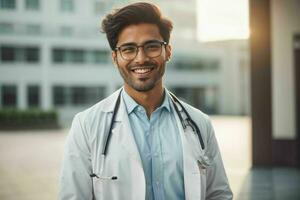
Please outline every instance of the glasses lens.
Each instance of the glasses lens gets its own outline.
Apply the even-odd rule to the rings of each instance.
[[[123,59],[128,60],[132,60],[137,56],[138,50],[139,47],[142,47],[144,52],[146,56],[151,58],[158,57],[160,54],[161,56],[162,48],[162,43],[158,41],[153,41],[151,42],[145,43],[145,44],[141,46],[138,46],[134,44],[120,46],[119,49],[121,55]]]
[[[122,57],[127,60],[131,60],[135,58],[137,51],[137,46],[135,45],[123,45],[125,46],[121,46],[119,49]]]
[[[159,42],[149,42],[151,43],[146,43],[144,46],[144,51],[147,56],[152,58],[155,57],[159,56],[161,53],[162,48],[162,44]]]

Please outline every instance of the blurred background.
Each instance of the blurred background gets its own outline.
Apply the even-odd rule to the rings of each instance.
[[[173,56],[167,67],[163,83],[178,96],[211,116],[230,183],[236,199],[241,200],[256,199],[260,200],[283,199],[293,200],[300,199],[300,72],[300,0],[295,0],[155,0],[149,1],[159,5],[164,15],[173,20],[174,28],[170,42],[173,48]],[[0,199],[57,199],[58,179],[61,164],[64,142],[74,115],[101,100],[123,85],[122,79],[110,59],[111,52],[104,34],[100,32],[101,19],[114,8],[136,1],[114,0],[51,0],[0,0],[0,178]]]

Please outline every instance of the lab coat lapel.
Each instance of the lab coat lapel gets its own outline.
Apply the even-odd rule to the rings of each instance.
[[[124,102],[122,98],[121,98],[119,110],[118,111],[115,119],[116,123],[115,122],[116,126],[113,130],[113,132],[116,132],[119,136],[119,141],[125,151],[135,160],[142,166],[142,164],[138,149],[133,135],[128,116]]]
[[[193,145],[189,142],[191,138],[188,138],[194,134],[191,128],[187,127],[185,131],[183,128],[181,122],[173,106],[173,109],[177,123],[179,128],[182,145],[183,151],[183,157],[184,179],[185,199],[188,200],[200,200],[201,198],[201,178],[199,168],[197,162],[197,156],[194,149]]]

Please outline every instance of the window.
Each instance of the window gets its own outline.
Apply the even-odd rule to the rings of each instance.
[[[61,63],[65,62],[66,58],[65,54],[66,55],[65,51],[66,52],[64,49],[53,49],[52,52],[52,61],[55,63]]]
[[[91,52],[93,60],[91,61],[94,63],[107,63],[108,61],[109,56],[109,52],[108,51],[100,50],[95,50]]]
[[[100,100],[104,97],[104,88],[102,87],[72,87],[70,88],[71,100],[71,104],[74,105],[87,105],[95,103]]]
[[[53,89],[52,94],[53,92],[53,104],[56,106],[58,106],[65,105],[67,102],[66,96],[67,98],[66,92],[66,88],[62,86],[54,86]]]
[[[36,63],[40,61],[40,49],[37,47],[23,47],[4,45],[3,47],[2,45],[0,49],[1,53],[1,61],[4,62],[15,62],[32,63]]]
[[[212,60],[204,59],[198,60],[200,59],[191,58],[188,60],[185,58],[181,58],[183,59],[179,59],[175,60],[174,65],[175,68],[181,70],[195,70],[214,71],[219,69],[219,62],[218,60],[210,59]]]
[[[55,48],[53,49],[52,50],[52,59],[53,63],[61,64],[66,63],[92,63],[96,64],[101,63],[107,63],[109,60],[109,51],[103,50],[94,50],[76,49],[67,49],[59,48]]]
[[[89,87],[85,86],[74,86],[70,87],[58,86],[54,86],[53,89],[53,104],[56,106],[66,106],[70,105],[74,106],[91,105],[104,98],[105,92],[105,88],[103,87],[99,87],[93,86]]]
[[[76,49],[72,49],[74,50],[71,50],[68,52],[70,56],[70,62],[73,63],[83,63],[85,60],[85,52],[82,50]]]
[[[25,49],[25,61],[30,62],[39,62],[39,49],[35,47],[28,47],[26,48]]]
[[[16,57],[16,52],[14,47],[6,46],[1,46],[1,61],[4,62],[10,62],[15,61]]]
[[[1,89],[2,106],[5,107],[16,107],[17,105],[17,89],[15,85],[3,85]]]
[[[25,1],[26,5],[26,9],[29,10],[39,10],[40,6],[40,4],[39,0],[27,0]]]
[[[0,0],[0,8],[3,9],[15,9],[16,5],[16,1],[14,0]]]
[[[0,23],[0,34],[3,33],[13,33],[13,24],[7,23]]]
[[[83,87],[72,87],[71,90],[71,100],[73,105],[80,105],[85,104],[86,93],[86,89]]]
[[[170,89],[173,92],[180,98],[183,99],[190,104],[206,113],[211,114],[218,114],[218,98],[219,100],[218,92],[218,88],[214,86],[207,86],[205,87],[174,87]]]
[[[74,10],[74,1],[72,0],[62,0],[60,1],[61,11],[64,12],[73,12]]]
[[[27,89],[27,103],[29,107],[39,107],[40,105],[40,89],[38,85],[29,85]]]
[[[52,61],[55,63],[84,63],[86,60],[86,51],[85,51],[81,49],[70,49],[54,48],[52,51]]]

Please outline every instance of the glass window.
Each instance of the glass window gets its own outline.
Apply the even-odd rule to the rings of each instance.
[[[63,49],[55,48],[57,49],[53,49],[52,52],[52,61],[55,63],[61,63],[65,62],[66,58],[66,51]]]
[[[109,52],[108,51],[100,50],[96,50],[92,51],[92,58],[93,58],[92,62],[95,63],[107,63],[108,61],[109,56]]]
[[[74,50],[69,50],[70,61],[73,63],[83,63],[85,60],[85,52],[83,50],[77,49],[72,49]]]
[[[104,98],[104,95],[105,91],[104,87],[88,87],[76,86],[70,88],[71,101],[72,105],[84,105],[93,104],[100,100]]]
[[[1,52],[1,61],[4,62],[17,62],[34,63],[39,62],[40,58],[40,49],[37,47],[23,47],[5,46],[1,46],[0,50]]]
[[[16,7],[16,1],[14,0],[0,0],[0,8],[5,9],[15,9]]]
[[[16,107],[17,105],[17,87],[14,85],[4,85],[1,87],[2,105],[4,107]]]
[[[217,105],[218,99],[218,91],[216,87],[212,86],[213,87],[174,87],[170,89],[173,92],[181,99],[182,99],[190,104],[206,113],[211,114],[218,114],[218,109]]]
[[[13,24],[7,23],[0,23],[0,33],[13,33]]]
[[[1,61],[4,62],[12,62],[16,60],[16,48],[8,46],[1,46]]]
[[[26,5],[26,9],[29,10],[39,10],[40,6],[40,1],[38,0],[27,0],[25,1]]]
[[[74,1],[72,0],[62,0],[60,1],[61,11],[66,12],[73,12],[74,10]]]
[[[30,85],[29,87],[28,85],[27,92],[27,102],[29,107],[39,107],[40,105],[40,89],[38,85]]]
[[[67,101],[66,91],[66,87],[60,86],[54,86],[53,89],[52,94],[53,92],[53,104],[56,106],[66,105]]]
[[[86,88],[82,87],[72,87],[71,90],[71,103],[74,105],[82,105],[86,104]]]
[[[26,47],[24,53],[25,51],[25,61],[30,62],[39,62],[39,49],[36,47]]]
[[[105,97],[105,87],[87,87],[86,95],[87,97],[86,103],[89,104],[93,104],[101,100]]]

